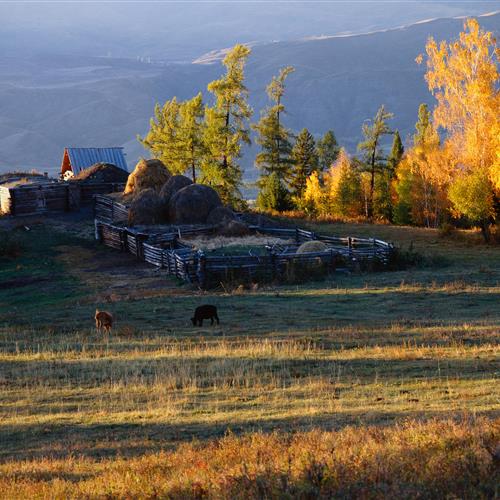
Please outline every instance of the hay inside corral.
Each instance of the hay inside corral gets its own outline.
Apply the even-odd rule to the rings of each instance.
[[[281,245],[293,244],[294,240],[287,240],[280,238],[257,234],[240,237],[210,236],[205,235],[187,238],[182,238],[187,242],[195,247],[195,249],[206,251],[222,250],[227,248],[229,253],[235,254],[235,250],[242,248],[256,250],[261,249],[265,250],[265,245],[283,244]]]
[[[153,189],[157,192],[159,192],[164,184],[170,179],[171,175],[168,169],[160,160],[154,159],[147,160],[141,159],[137,164],[133,172],[129,175],[125,189],[123,194],[137,193],[147,189]]]
[[[325,251],[329,248],[328,245],[323,242],[314,240],[315,241],[307,241],[301,244],[299,248],[297,249],[296,254],[300,254]]]

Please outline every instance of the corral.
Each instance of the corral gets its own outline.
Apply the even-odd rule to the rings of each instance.
[[[190,237],[203,235],[214,236],[217,226],[205,224],[191,225],[163,225],[129,227],[109,220],[124,221],[127,215],[127,207],[105,196],[97,196],[95,207],[95,231],[96,239],[113,248],[130,252],[139,259],[166,270],[168,274],[205,289],[227,282],[232,283],[263,281],[291,282],[319,276],[339,270],[346,271],[354,269],[386,267],[390,260],[394,248],[390,243],[374,238],[337,237],[324,235],[298,228],[270,227],[253,225],[247,226],[250,232],[261,239],[261,251],[256,251],[255,247],[244,249],[238,254],[231,252],[221,255],[215,255],[198,248],[190,241]],[[296,252],[302,244],[309,241],[319,241],[325,243],[325,249],[300,253]]]

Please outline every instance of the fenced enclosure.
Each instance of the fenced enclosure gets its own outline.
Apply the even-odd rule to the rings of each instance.
[[[95,237],[107,246],[131,253],[141,260],[166,270],[168,274],[205,289],[220,285],[222,283],[260,282],[273,281],[282,282],[311,279],[336,271],[380,267],[387,267],[394,247],[387,242],[374,238],[370,239],[326,236],[298,228],[292,229],[252,226],[248,228],[255,234],[266,235],[284,239],[282,243],[265,244],[265,254],[257,255],[249,249],[248,254],[234,255],[211,255],[204,251],[195,249],[186,238],[190,236],[215,234],[216,227],[207,225],[165,226],[137,229],[95,219]],[[326,244],[325,250],[297,254],[298,246],[307,241],[320,241]]]
[[[23,215],[42,214],[47,212],[70,211],[79,210],[81,206],[91,202],[95,196],[124,190],[124,183],[92,182],[71,181],[69,182],[59,182],[35,184],[28,184],[11,187],[0,186],[0,213],[7,215]]]

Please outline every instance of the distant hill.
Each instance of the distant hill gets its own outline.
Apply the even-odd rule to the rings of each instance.
[[[134,137],[146,133],[155,102],[162,102],[176,95],[183,100],[206,88],[207,83],[222,73],[216,54],[211,54],[210,64],[150,64],[134,60],[84,56],[0,57],[0,172],[21,168],[53,172],[58,169],[64,146],[125,146],[130,167],[144,153]],[[266,105],[265,86],[281,66],[292,65],[297,69],[289,78],[285,103],[287,107],[286,124],[295,131],[305,126],[318,135],[330,128],[334,130],[340,142],[353,152],[360,137],[361,123],[375,113],[381,103],[396,114],[392,124],[405,137],[413,130],[418,106],[421,102],[433,103],[423,78],[424,69],[415,65],[414,58],[423,51],[428,36],[432,35],[438,40],[456,38],[464,22],[459,19],[440,19],[395,29],[354,36],[341,36],[263,44],[254,46],[246,71],[255,121],[261,108]],[[480,18],[481,25],[490,30],[499,31],[500,13]],[[243,160],[248,180],[257,176],[253,166],[254,151],[249,150]]]

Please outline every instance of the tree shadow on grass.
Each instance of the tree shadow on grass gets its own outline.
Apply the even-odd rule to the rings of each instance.
[[[417,411],[383,413],[374,411],[364,413],[344,415],[326,414],[296,418],[287,418],[264,420],[252,420],[235,423],[230,422],[185,424],[147,423],[96,424],[90,425],[62,424],[15,426],[4,426],[0,431],[0,440],[3,444],[0,454],[0,462],[12,460],[28,460],[40,458],[60,458],[82,456],[96,459],[123,456],[130,457],[174,448],[181,443],[219,438],[228,433],[241,434],[251,432],[292,432],[305,431],[317,428],[324,430],[338,430],[346,426],[389,425],[407,419],[427,420],[433,418],[445,419],[456,418],[463,418],[463,414],[440,411],[425,412]],[[500,410],[489,410],[475,413],[476,415],[495,419],[500,416]]]

